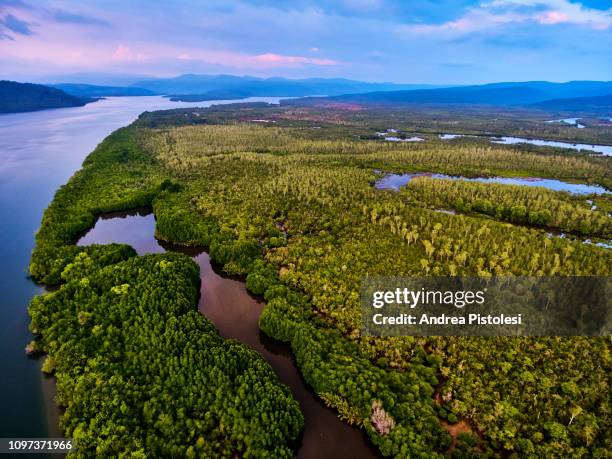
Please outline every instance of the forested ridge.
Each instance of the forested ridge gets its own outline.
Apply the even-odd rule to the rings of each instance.
[[[264,333],[290,344],[305,380],[345,421],[362,426],[385,457],[413,457],[606,457],[611,447],[609,412],[610,341],[606,338],[373,338],[360,335],[358,290],[364,275],[611,275],[612,255],[608,250],[558,238],[547,238],[541,231],[504,222],[435,212],[409,194],[374,189],[375,169],[390,171],[430,171],[461,175],[537,175],[610,184],[610,162],[606,159],[532,153],[507,148],[466,145],[391,145],[354,138],[341,132],[297,126],[271,127],[236,124],[146,127],[152,114],[108,137],[87,159],[82,170],[60,189],[45,213],[30,267],[32,276],[47,283],[64,283],[57,293],[32,302],[33,331],[41,336],[36,346],[48,353],[60,383],[60,401],[69,406],[61,423],[85,455],[91,454],[96,436],[115,431],[125,452],[146,451],[147,442],[130,444],[133,432],[151,439],[150,444],[198,454],[198,438],[154,427],[154,420],[141,429],[122,426],[118,410],[87,410],[79,399],[86,387],[76,383],[97,369],[100,348],[91,349],[92,367],[70,368],[82,360],[67,349],[87,347],[85,336],[64,336],[55,322],[78,323],[81,303],[97,310],[107,304],[124,314],[142,315],[141,297],[131,286],[150,282],[177,286],[158,293],[161,299],[180,290],[189,299],[190,262],[177,254],[137,258],[124,246],[76,247],[70,244],[104,212],[151,205],[157,218],[156,236],[176,242],[207,247],[212,259],[230,274],[246,275],[247,288],[268,300],[259,322]],[[278,419],[293,419],[289,427],[254,424],[250,438],[241,438],[239,454],[267,451],[273,457],[294,439],[302,421],[289,394],[277,384],[268,366],[240,346],[218,343],[219,355],[242,351],[264,368],[251,374],[274,390],[249,392],[250,401],[277,407]],[[178,305],[167,312],[167,323],[201,321],[201,329],[184,338],[199,353],[199,333],[216,335],[205,319],[183,311]],[[172,367],[188,381],[199,381],[189,371],[229,374],[236,368],[221,363],[204,368],[180,364]],[[446,453],[452,441],[439,419],[454,423],[460,418],[467,421],[472,433],[461,434],[453,451]],[[216,443],[203,434],[204,446],[222,456],[239,436],[241,424]],[[249,413],[230,408],[235,388],[225,386],[218,411],[246,420]],[[183,410],[173,414],[178,425],[190,425],[194,398],[185,397]],[[119,353],[117,366],[102,364],[101,375],[124,376],[130,371]],[[108,351],[114,350],[115,332],[103,318],[94,314],[106,326]],[[130,394],[109,387],[107,398],[123,402]],[[157,275],[163,261],[177,266]],[[88,297],[91,284],[107,289]],[[133,355],[152,356],[144,344]],[[96,430],[93,418],[113,429]],[[537,208],[538,200],[528,195],[521,198]],[[95,318],[81,319],[94,327]],[[120,306],[108,300],[121,297]],[[517,195],[509,188],[508,200]]]
[[[85,96],[82,97],[69,94],[59,89],[43,85],[27,83],[21,83],[13,81],[0,80],[0,113],[13,113],[34,111],[55,108],[82,106],[96,100]]]

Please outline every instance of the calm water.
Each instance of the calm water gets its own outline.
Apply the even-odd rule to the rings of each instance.
[[[486,183],[494,183],[514,185],[532,186],[543,187],[555,191],[564,191],[575,194],[604,194],[609,192],[604,188],[597,185],[575,184],[552,179],[534,178],[521,178],[489,177],[471,178],[432,173],[410,173],[406,174],[387,174],[375,183],[377,189],[390,189],[397,190],[408,183],[413,177],[424,176],[440,179],[465,180]]]
[[[612,146],[606,145],[597,145],[574,143],[555,141],[536,139],[531,139],[515,137],[504,136],[502,137],[495,137],[490,140],[492,143],[505,144],[510,144],[508,145],[524,143],[540,146],[546,146],[571,149],[579,151],[588,151],[596,153],[600,153],[606,156],[612,156]]]
[[[178,251],[188,254],[199,264],[202,283],[199,309],[216,327],[222,336],[242,342],[259,352],[275,371],[280,381],[288,386],[299,403],[305,418],[305,426],[298,457],[311,459],[338,458],[373,458],[378,456],[361,430],[342,423],[333,411],[325,407],[306,385],[299,373],[288,346],[266,337],[259,329],[258,318],[265,304],[248,294],[243,282],[223,277],[214,270],[207,253],[197,249],[176,246],[156,240],[154,236],[155,222],[154,216],[145,212],[122,212],[103,216],[87,234],[79,240],[78,245],[105,244],[115,242],[126,243],[134,247],[138,254],[161,253],[167,250]]]
[[[395,135],[398,131],[394,129],[388,129],[384,132],[378,132],[375,134],[383,139],[383,140],[393,142],[420,142],[425,140],[421,137],[415,136],[410,137],[406,138],[399,137]]]
[[[538,146],[545,146],[569,149],[572,149],[578,151],[584,151],[603,154],[605,156],[612,156],[612,146],[608,145],[599,145],[575,143],[538,139],[534,139],[506,136],[501,136],[499,137],[490,137],[489,140],[493,143],[511,145],[527,143]],[[444,133],[439,135],[440,140],[451,140],[462,137],[480,137],[460,134]],[[579,118],[570,118],[572,119],[553,121],[556,122],[564,122],[568,120],[576,120]],[[581,125],[578,125],[579,128],[585,128]]]
[[[0,361],[2,368],[0,375],[0,437],[46,437],[58,427],[52,400],[52,385],[39,371],[41,361],[25,357],[24,348],[31,338],[28,327],[27,305],[31,297],[43,290],[27,278],[27,267],[34,240],[34,234],[39,225],[43,211],[50,202],[56,189],[68,179],[100,141],[114,130],[131,123],[142,111],[184,107],[200,107],[233,101],[182,103],[171,102],[167,99],[155,96],[111,98],[80,107],[25,113],[0,115],[0,233],[6,241],[0,247]],[[279,98],[251,98],[239,102],[252,101],[278,102]]]
[[[466,135],[460,134],[438,134],[440,135],[438,137],[442,140],[452,140],[457,138],[466,137]]]

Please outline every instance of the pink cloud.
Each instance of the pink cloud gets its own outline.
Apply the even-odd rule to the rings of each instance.
[[[113,59],[118,60],[130,60],[133,56],[132,52],[130,48],[121,44],[119,44],[114,52],[112,56]]]
[[[567,22],[569,21],[569,16],[563,12],[555,11],[548,11],[538,16],[537,19],[541,24],[555,24]]]
[[[112,60],[125,61],[142,61],[147,57],[143,53],[139,52],[133,52],[130,47],[119,44],[116,49],[112,55]]]
[[[299,56],[282,55],[273,53],[267,53],[258,55],[247,57],[250,62],[261,64],[274,66],[276,65],[280,66],[287,65],[302,65],[307,64],[325,66],[338,65],[339,62],[330,59],[314,58]]]

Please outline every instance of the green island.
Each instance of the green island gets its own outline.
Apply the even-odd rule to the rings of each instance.
[[[179,244],[204,247],[226,274],[244,276],[248,290],[266,300],[259,327],[270,337],[289,344],[305,381],[344,422],[362,427],[384,457],[454,458],[507,457],[607,457],[612,449],[609,376],[611,369],[610,338],[486,338],[432,337],[374,338],[360,334],[359,284],[365,275],[562,275],[611,275],[612,251],[568,238],[550,237],[543,228],[555,228],[597,238],[610,236],[610,215],[602,211],[591,213],[583,202],[565,193],[425,178],[413,181],[400,192],[376,189],[373,184],[384,172],[432,172],[468,176],[535,176],[612,186],[610,158],[488,144],[477,139],[448,143],[432,137],[421,143],[393,143],[374,138],[375,129],[394,127],[374,111],[354,111],[350,106],[318,107],[299,104],[278,106],[246,105],[147,113],[105,139],[56,195],[44,215],[29,270],[37,281],[59,288],[31,301],[31,330],[38,336],[29,347],[47,354],[43,370],[56,375],[63,432],[74,440],[78,457],[292,457],[303,422],[298,404],[259,355],[240,343],[222,339],[208,320],[197,312],[198,267],[186,256],[172,253],[140,257],[128,246],[116,244],[78,247],[73,244],[103,213],[149,206],[156,216],[156,237]],[[602,209],[610,209],[609,195],[593,197]],[[463,211],[454,216],[437,210],[438,206]],[[251,119],[271,119],[275,123],[251,123]]]

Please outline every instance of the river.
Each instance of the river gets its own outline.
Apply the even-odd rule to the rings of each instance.
[[[39,226],[44,209],[48,206],[56,189],[67,181],[97,144],[113,131],[132,122],[142,111],[187,107],[201,107],[237,101],[216,101],[187,103],[173,102],[159,96],[110,98],[80,107],[57,109],[26,113],[0,115],[0,233],[6,240],[0,247],[0,361],[2,368],[0,374],[0,437],[45,437],[58,434],[56,412],[52,398],[54,385],[40,371],[41,361],[26,357],[24,348],[31,338],[28,326],[27,306],[31,298],[43,290],[28,278],[27,269],[36,231]],[[277,103],[280,98],[249,98],[237,102],[259,101]]]

